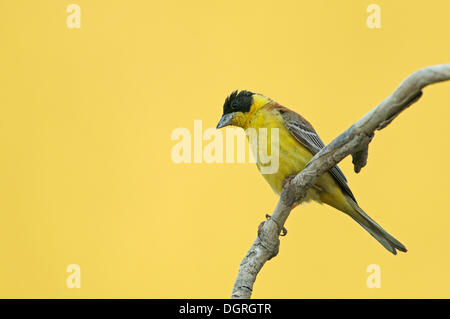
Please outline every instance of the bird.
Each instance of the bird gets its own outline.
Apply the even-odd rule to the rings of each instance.
[[[289,178],[303,170],[312,157],[325,146],[323,142],[311,124],[301,115],[263,95],[245,90],[235,90],[225,100],[223,107],[223,113],[217,125],[217,129],[229,126],[241,127],[247,132],[251,130],[270,129],[278,129],[278,170],[268,173],[263,171],[264,164],[257,155],[256,163],[260,172],[276,194],[280,195],[285,181]],[[397,251],[406,252],[406,247],[381,227],[360,208],[349,186],[346,178],[341,169],[336,165],[320,177],[316,184],[309,188],[303,202],[315,201],[329,205],[351,217],[391,253],[396,255]],[[255,144],[254,140],[247,135],[250,143]],[[254,150],[259,145],[253,145]],[[270,133],[267,142],[268,144],[270,140]]]

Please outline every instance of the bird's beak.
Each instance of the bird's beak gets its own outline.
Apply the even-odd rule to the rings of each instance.
[[[232,120],[235,114],[236,113],[228,113],[230,114],[226,114],[222,115],[222,116],[216,128],[219,129],[221,128],[232,124]]]

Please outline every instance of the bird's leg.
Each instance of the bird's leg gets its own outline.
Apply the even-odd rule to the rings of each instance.
[[[282,188],[286,187],[288,183],[289,185],[295,177],[296,175],[297,174],[293,174],[286,177],[286,178],[282,180]]]
[[[270,214],[266,214],[266,218],[267,220],[272,219],[272,221],[277,225],[280,232],[280,236],[286,236],[287,234],[287,229],[283,226],[280,227],[280,226],[277,221],[271,218],[271,216]],[[288,186],[296,175],[297,174],[292,174],[284,179],[282,182],[282,188],[288,187]],[[258,234],[259,234],[265,222],[263,222],[259,225],[258,230]],[[293,209],[301,203],[294,203],[291,208],[292,209]]]
[[[284,179],[282,181],[282,187],[283,189],[289,185],[292,181],[295,178],[296,174],[291,174],[293,175],[290,175]],[[291,210],[292,210],[300,204],[300,202],[297,202],[292,205]]]

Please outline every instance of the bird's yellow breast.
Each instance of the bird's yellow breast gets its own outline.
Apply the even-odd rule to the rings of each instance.
[[[277,194],[281,193],[283,180],[292,175],[296,174],[302,170],[313,156],[310,151],[296,140],[285,126],[283,119],[277,110],[269,107],[263,107],[254,113],[247,123],[247,133],[249,128],[253,128],[258,133],[261,128],[267,129],[267,148],[269,153],[273,155],[275,150],[271,150],[271,142],[274,137],[275,131],[270,129],[278,129],[278,156],[279,160],[278,165],[278,170],[270,174],[265,174],[261,169],[265,164],[261,162],[260,157],[256,155],[257,165],[263,176]],[[258,154],[260,146],[254,139],[249,138],[249,142],[253,150],[254,154]],[[316,199],[313,190],[310,195],[313,197],[308,199]],[[259,133],[257,138],[260,138]]]
[[[244,128],[248,134],[250,128],[257,132],[261,129],[267,129],[267,139],[266,146],[268,154],[278,151],[278,170],[266,174],[262,168],[267,164],[260,161],[258,154],[260,147],[259,141],[260,133],[257,141],[249,136],[249,142],[254,152],[258,168],[263,176],[273,189],[275,193],[280,194],[282,189],[282,183],[286,178],[297,174],[304,169],[306,165],[314,155],[294,137],[286,127],[283,119],[277,108],[272,107],[269,102],[255,109],[250,111],[250,115],[243,128]],[[306,197],[304,201],[314,200],[320,203],[325,203],[345,212],[352,212],[353,208],[348,203],[342,191],[330,173],[327,172],[319,178],[318,182],[312,187],[308,189]],[[271,141],[273,137],[271,133],[271,129],[278,129],[278,146],[277,150],[271,150]],[[262,105],[265,101],[257,101]]]

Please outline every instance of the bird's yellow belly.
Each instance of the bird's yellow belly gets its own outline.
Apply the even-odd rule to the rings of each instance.
[[[262,169],[264,165],[257,155],[257,166],[263,176],[273,189],[275,193],[280,194],[282,189],[282,183],[286,178],[297,174],[304,169],[306,165],[313,156],[311,152],[295,139],[284,125],[281,116],[278,114],[264,110],[260,110],[259,114],[253,117],[248,126],[257,130],[261,128],[278,128],[279,144],[278,150],[279,154],[279,161],[278,170],[270,174],[266,174]],[[337,197],[341,197],[339,201],[344,200],[340,188],[329,173],[325,173],[319,180],[316,185],[308,190],[305,201],[313,200],[319,202],[328,202]],[[270,148],[271,140],[273,137],[269,130],[267,140],[267,147],[272,155],[273,154]],[[249,137],[249,141],[254,151],[255,155],[258,150],[258,144],[252,143]]]
[[[306,165],[313,156],[308,150],[295,140],[287,130],[285,129],[279,131],[279,137],[280,141],[279,150],[279,167],[278,171],[272,174],[262,174],[274,191],[275,193],[280,194],[282,189],[282,184],[285,179],[293,175],[297,174],[304,169]],[[304,201],[314,200],[320,202],[320,195],[317,188],[310,188]]]

